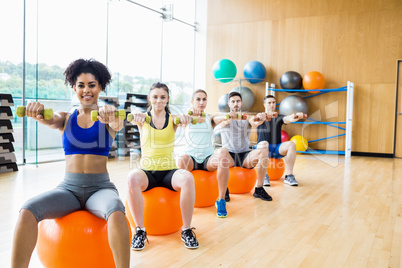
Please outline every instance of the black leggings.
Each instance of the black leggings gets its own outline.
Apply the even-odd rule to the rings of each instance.
[[[172,185],[172,180],[173,174],[179,169],[173,169],[173,170],[153,171],[143,170],[146,174],[148,178],[148,186],[145,191],[151,190],[153,188],[158,187],[162,187],[175,191]]]

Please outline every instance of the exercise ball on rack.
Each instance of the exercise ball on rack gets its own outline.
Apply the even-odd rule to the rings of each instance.
[[[316,89],[323,89],[325,85],[325,79],[323,75],[320,72],[316,71],[311,71],[307,73],[306,73],[303,78],[303,86],[305,90]],[[310,93],[319,93],[319,91],[307,91]]]
[[[281,131],[281,141],[282,143],[290,140],[290,136],[289,135],[286,131],[282,130]]]
[[[237,87],[231,90],[230,92],[238,92],[241,94],[242,98],[242,105],[241,110],[244,111],[249,111],[254,104],[255,99],[254,94],[251,90],[250,88],[243,86],[239,87]]]
[[[230,109],[228,105],[228,95],[230,94],[225,94],[221,96],[218,101],[218,110],[221,112],[230,112]]]
[[[247,81],[253,84],[259,83],[260,82],[264,80],[266,75],[266,69],[264,65],[261,62],[257,61],[251,61],[247,63],[246,64],[243,69],[243,74]]]
[[[305,114],[308,114],[308,108],[307,104],[305,100],[299,96],[295,95],[290,95],[285,98],[280,102],[280,106],[279,108],[280,114],[286,115],[290,115],[299,112],[301,112]]]
[[[289,140],[296,144],[296,150],[299,151],[306,151],[308,147],[308,140],[304,137],[300,135],[295,135]]]
[[[227,83],[233,80],[235,77],[237,73],[237,69],[235,65],[231,60],[227,59],[222,59],[215,62],[212,69],[213,74],[216,80],[223,83]]]
[[[301,89],[302,87],[302,76],[298,73],[294,71],[288,71],[281,75],[280,82],[281,88],[285,90],[288,89]]]

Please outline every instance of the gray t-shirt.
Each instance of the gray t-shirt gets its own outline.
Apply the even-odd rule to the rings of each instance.
[[[250,151],[249,144],[250,142],[251,126],[248,120],[232,120],[231,123],[220,129],[222,142],[222,147],[226,148],[229,152],[236,153],[241,153]]]

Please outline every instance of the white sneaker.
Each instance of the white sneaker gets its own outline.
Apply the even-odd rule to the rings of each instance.
[[[284,178],[284,183],[285,183],[291,186],[298,186],[298,183],[295,178],[294,175],[286,175],[285,180]]]
[[[266,174],[264,180],[263,186],[268,186],[269,188],[270,184],[269,178],[268,174]]]

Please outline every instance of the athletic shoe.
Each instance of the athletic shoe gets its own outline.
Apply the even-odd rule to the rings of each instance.
[[[147,235],[146,231],[141,230],[141,228],[137,227],[135,236],[133,238],[131,245],[131,249],[139,251],[139,250],[143,250],[145,246],[145,241],[147,241]]]
[[[185,247],[191,249],[195,249],[199,247],[199,244],[196,238],[196,236],[193,230],[196,229],[193,227],[191,228],[189,228],[182,231],[181,235],[181,239],[184,243]]]
[[[298,186],[298,182],[296,181],[295,176],[291,174],[292,175],[286,175],[284,180],[284,184],[285,183],[291,186]]]
[[[230,201],[229,191],[227,187],[227,189],[225,195],[225,201],[228,202]]]
[[[224,199],[220,199],[220,201],[219,198],[218,198],[215,204],[215,205],[217,209],[217,216],[220,218],[225,218],[227,217],[226,202]]]
[[[264,180],[263,186],[268,186],[269,187],[270,186],[270,182],[268,174],[266,174]]]
[[[253,195],[254,197],[259,198],[265,201],[272,201],[272,197],[267,193],[263,187],[255,187],[255,191]]]

